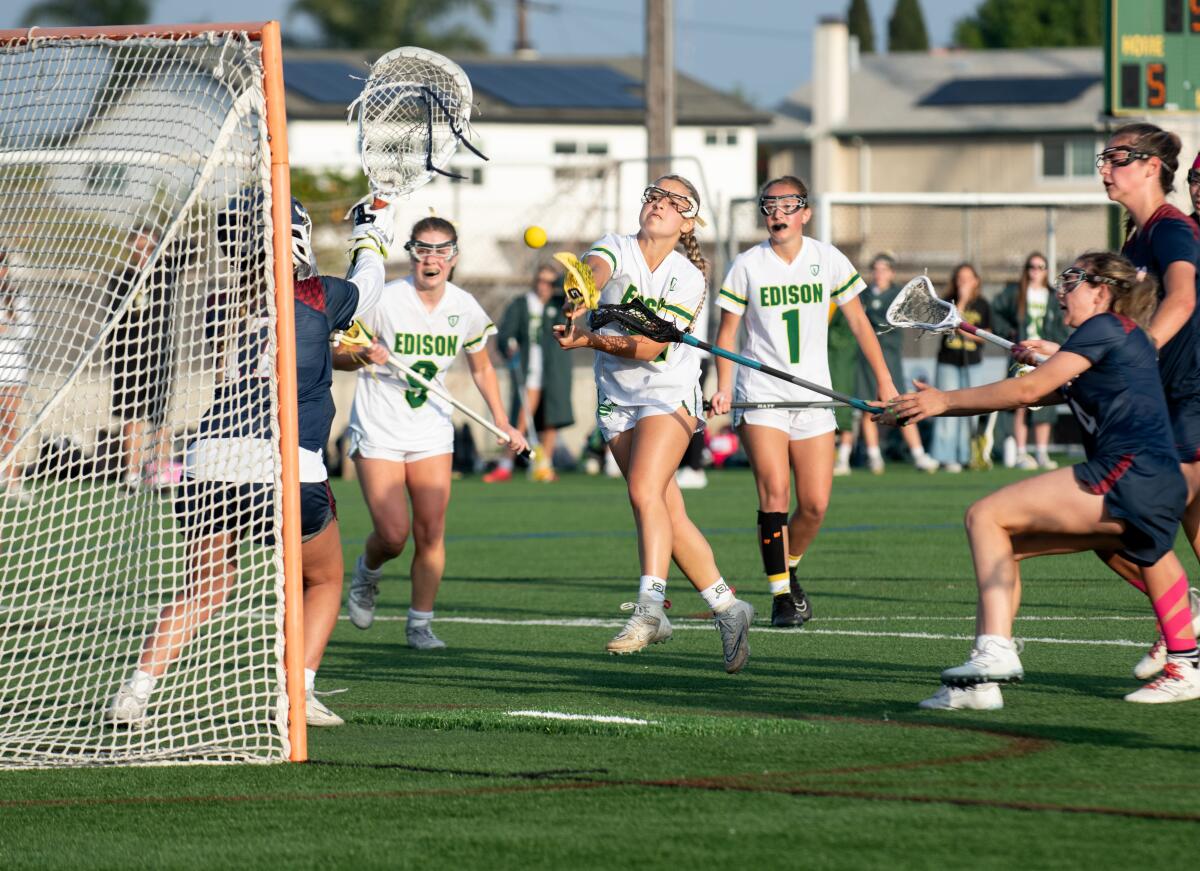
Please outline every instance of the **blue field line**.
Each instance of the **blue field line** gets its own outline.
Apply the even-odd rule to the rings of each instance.
[[[633,538],[637,535],[635,529],[602,531],[580,529],[576,530],[447,535],[446,543],[535,540],[561,540],[603,538]],[[836,527],[822,527],[821,534],[855,533],[865,533],[885,531],[929,531],[962,530],[962,522],[929,524],[859,524]],[[756,529],[748,527],[701,528],[703,535],[755,535]]]

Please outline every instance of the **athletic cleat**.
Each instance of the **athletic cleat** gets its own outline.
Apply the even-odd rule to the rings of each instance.
[[[558,477],[554,469],[548,466],[544,466],[533,469],[530,476],[532,481],[540,483],[552,483],[557,481]]]
[[[512,470],[502,466],[498,466],[491,471],[482,476],[483,483],[501,483],[510,481],[513,477]]]
[[[620,606],[623,611],[633,611],[624,628],[606,644],[606,650],[612,655],[623,655],[635,653],[652,644],[663,643],[671,639],[672,635],[671,625],[665,613],[666,608],[665,603],[648,601],[636,603],[628,602]]]
[[[429,650],[444,649],[447,645],[434,634],[429,623],[413,625],[409,623],[406,627],[406,639],[409,647],[419,650]]]
[[[804,618],[799,612],[796,601],[790,592],[786,591],[772,597],[771,625],[778,628],[801,628],[805,622]]]
[[[1155,704],[1179,702],[1200,699],[1200,669],[1189,663],[1168,660],[1159,676],[1140,689],[1128,694],[1124,697],[1125,701],[1137,703]]]
[[[356,562],[352,575],[352,580],[347,600],[347,609],[352,624],[362,630],[369,629],[373,622],[375,610],[375,600],[379,590],[379,584],[382,572],[379,570],[371,572],[365,568],[364,555],[360,555]]]
[[[1167,661],[1167,653],[1165,639],[1160,635],[1156,641],[1135,667],[1133,673],[1136,679],[1146,681],[1161,672]],[[1194,633],[1200,638],[1200,588],[1189,588],[1189,605],[1192,616],[1192,625]]]
[[[835,477],[848,476],[851,474],[851,468],[848,461],[842,461],[840,460],[835,463],[833,470],[833,474]]]
[[[1003,708],[1003,699],[999,685],[992,682],[986,682],[967,687],[959,687],[944,685],[932,696],[918,703],[918,708],[930,710],[959,710],[963,709],[980,710],[998,710]]]
[[[914,459],[913,464],[917,470],[929,473],[934,473],[938,471],[940,464],[933,458],[927,454],[923,454],[921,457]]]
[[[963,665],[943,670],[941,677],[943,683],[953,687],[963,687],[993,681],[999,683],[1018,682],[1023,679],[1024,674],[1015,643],[1004,645],[990,639],[981,649],[973,649],[970,658]]]
[[[146,710],[148,703],[148,697],[137,696],[129,682],[125,682],[119,688],[104,713],[104,719],[115,725],[137,728],[143,727],[148,721]]]
[[[722,642],[726,673],[733,674],[739,672],[743,669],[750,655],[748,640],[748,632],[754,617],[754,608],[742,600],[735,599],[732,605],[724,611],[714,615],[714,623],[720,634]]]
[[[868,458],[868,466],[871,473],[875,475],[883,475],[885,472],[885,464],[881,458]]]
[[[795,570],[790,570],[789,588],[792,598],[796,605],[797,612],[805,623],[810,622],[813,618],[813,611],[811,602],[805,591],[800,587],[796,579]]]
[[[305,716],[307,725],[318,727],[331,727],[344,725],[344,720],[332,711],[322,702],[317,698],[314,689],[306,692]]]

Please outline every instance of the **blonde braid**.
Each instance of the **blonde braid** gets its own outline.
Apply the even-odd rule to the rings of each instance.
[[[704,281],[704,291],[694,317],[685,332],[691,334],[699,318],[706,300],[708,284],[708,262],[703,256],[700,245],[694,232],[683,233],[680,238],[685,250],[687,258],[702,274]]]

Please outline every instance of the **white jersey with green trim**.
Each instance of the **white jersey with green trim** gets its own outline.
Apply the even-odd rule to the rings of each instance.
[[[702,316],[706,287],[704,275],[680,252],[672,251],[655,270],[649,269],[635,235],[609,234],[594,244],[585,256],[600,257],[612,267],[612,275],[601,291],[600,304],[619,304],[639,298],[658,315],[685,331]],[[693,403],[699,378],[701,353],[691,345],[669,344],[654,361],[636,361],[601,352],[595,355],[594,369],[600,402],[621,406],[634,406],[655,403]],[[628,335],[624,329],[614,323],[599,330],[602,335]],[[695,417],[700,410],[689,407],[688,412]]]
[[[845,305],[867,287],[857,271],[837,248],[805,236],[799,255],[789,264],[782,259],[766,241],[737,255],[718,294],[718,307],[744,318],[747,336],[741,353],[755,360],[826,387],[831,386],[828,356],[829,302]],[[823,399],[819,394],[743,366],[737,366],[735,397],[740,401],[806,401]]]
[[[485,350],[488,337],[497,330],[476,299],[468,292],[448,282],[443,297],[432,311],[428,310],[410,280],[404,279],[387,283],[379,303],[361,322],[393,352],[394,358],[444,389],[446,372],[460,352],[479,353]],[[369,366],[359,371],[349,426],[372,443],[397,450],[407,450],[415,438],[426,444],[430,432],[440,429],[452,435],[452,406],[385,366]]]

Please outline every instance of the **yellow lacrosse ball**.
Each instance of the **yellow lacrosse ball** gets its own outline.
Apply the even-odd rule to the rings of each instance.
[[[539,226],[534,225],[527,228],[524,232],[524,241],[527,246],[535,249],[543,247],[547,241],[547,236],[545,230]]]

